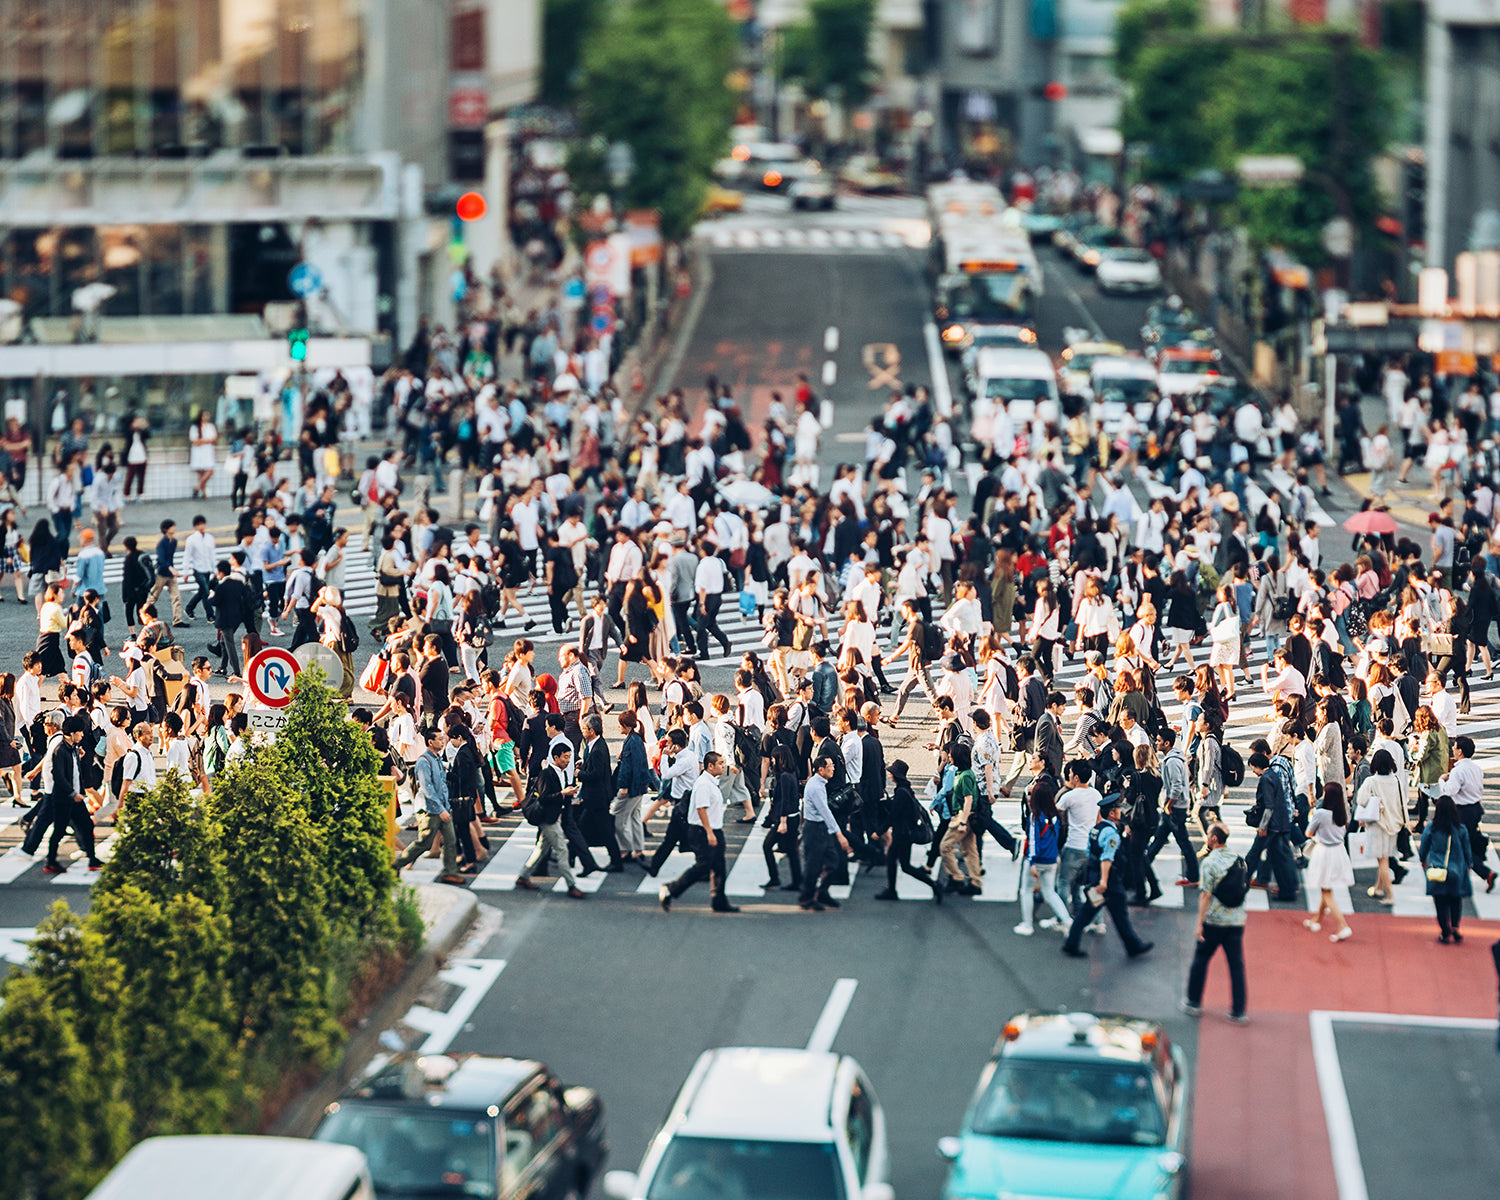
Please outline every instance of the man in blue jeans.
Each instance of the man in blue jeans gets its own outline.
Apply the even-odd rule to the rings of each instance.
[[[1082,907],[1077,911],[1061,952],[1071,957],[1086,957],[1087,953],[1079,945],[1083,931],[1103,909],[1107,909],[1129,957],[1134,958],[1144,955],[1154,948],[1154,943],[1142,940],[1133,929],[1129,914],[1123,872],[1115,869],[1123,843],[1120,825],[1121,803],[1118,796],[1102,800],[1098,812],[1099,819],[1090,832],[1086,873],[1088,885]]]
[[[1250,744],[1251,753],[1247,762],[1257,778],[1255,807],[1260,811],[1255,844],[1246,858],[1247,867],[1254,876],[1249,886],[1263,890],[1268,890],[1268,876],[1274,871],[1277,889],[1274,898],[1283,901],[1296,901],[1300,882],[1290,845],[1294,823],[1291,795],[1291,766],[1284,756],[1269,757],[1269,743],[1262,739],[1257,739]]]

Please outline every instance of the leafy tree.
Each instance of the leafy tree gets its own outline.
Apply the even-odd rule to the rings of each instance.
[[[351,937],[393,936],[397,925],[391,893],[396,879],[386,841],[388,798],[378,776],[380,761],[368,734],[351,720],[317,667],[299,673],[286,725],[269,751],[290,778],[300,779],[307,799],[309,816],[321,836],[325,860],[339,865],[327,875],[328,915],[335,929]]]
[[[88,924],[97,931],[128,982],[121,994],[116,1027],[132,1114],[132,1141],[159,1134],[223,1132],[236,1104],[239,1067],[226,982],[228,921],[195,895],[176,895],[161,901],[128,882],[96,897]]]
[[[810,94],[821,97],[838,97],[852,105],[862,104],[868,97],[876,71],[869,52],[876,12],[876,0],[812,0],[806,19],[787,28],[783,43],[782,72],[786,77],[798,79]]]
[[[132,791],[131,802],[119,815],[112,853],[96,886],[95,895],[105,895],[124,887],[135,887],[162,901],[181,894],[193,894],[215,909],[222,904],[223,847],[221,830],[211,806],[203,801],[180,772],[169,772],[155,788],[139,794]]]
[[[540,97],[547,103],[562,106],[572,104],[580,69],[583,47],[588,36],[598,23],[604,5],[603,0],[544,0],[542,10]]]
[[[1126,0],[1117,11],[1115,27],[1115,52],[1117,72],[1122,79],[1133,78],[1141,52],[1150,46],[1159,45],[1169,36],[1193,33],[1201,27],[1201,7],[1196,0]]]
[[[1255,39],[1200,30],[1178,0],[1130,0],[1117,26],[1117,56],[1128,93],[1121,121],[1125,139],[1152,147],[1147,169],[1153,178],[1172,184],[1208,167],[1232,174],[1244,155],[1291,155],[1303,163],[1306,174],[1296,186],[1242,191],[1232,213],[1259,245],[1279,245],[1309,264],[1322,262],[1321,229],[1332,216],[1346,211],[1357,224],[1371,223],[1381,208],[1372,162],[1389,138],[1392,106],[1381,59],[1345,33],[1311,29]]]
[[[14,973],[0,986],[0,1146],[0,1196],[68,1200],[81,1196],[104,1175],[126,1145],[124,1123],[112,1106],[99,1106],[95,1050],[79,1036],[70,1009],[59,1005],[47,982],[34,974]],[[101,1133],[106,1144],[119,1145],[115,1153],[100,1152]]]
[[[330,930],[327,912],[327,876],[322,839],[309,814],[308,801],[278,756],[256,749],[217,776],[210,802],[223,828],[225,843],[236,848],[233,868],[224,874],[225,910],[231,930],[227,976],[233,1014],[242,1039],[318,1063],[326,1061],[340,1034],[325,1005]]]
[[[586,40],[578,92],[579,120],[585,136],[603,145],[624,142],[634,151],[634,173],[616,193],[626,206],[659,209],[664,237],[677,240],[686,234],[702,209],[714,162],[725,152],[734,100],[725,80],[733,63],[734,29],[720,0],[619,0]],[[576,162],[582,196],[610,190],[597,152]]]

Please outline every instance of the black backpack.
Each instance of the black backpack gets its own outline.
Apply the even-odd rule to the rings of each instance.
[[[1227,788],[1240,786],[1244,779],[1244,764],[1241,754],[1225,741],[1221,746],[1221,770],[1224,786]]]
[[[340,621],[339,649],[346,653],[354,653],[359,647],[360,641],[357,628],[347,611],[340,610]]]
[[[943,629],[935,623],[929,623],[924,626],[922,653],[924,662],[931,662],[940,659],[946,651],[947,641],[946,635]]]
[[[127,757],[132,754],[136,755],[139,766],[140,752],[137,748],[133,747],[114,761],[111,771],[110,780],[111,793],[118,798],[124,781],[124,762]]]
[[[1243,857],[1236,857],[1212,892],[1213,897],[1222,905],[1228,908],[1235,908],[1243,905],[1248,894],[1250,881],[1247,865]]]

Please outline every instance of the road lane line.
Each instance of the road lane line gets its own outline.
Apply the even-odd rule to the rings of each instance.
[[[837,326],[829,326],[825,332],[824,341],[824,348],[825,352],[830,354],[834,353],[838,350],[839,342],[839,331]]]
[[[841,978],[836,982],[808,1041],[806,1049],[811,1052],[825,1053],[830,1051],[857,987],[857,980],[852,978]]]
[[[1369,1200],[1357,1139],[1338,1056],[1331,1013],[1315,1010],[1309,1015],[1312,1050],[1323,1106],[1339,1200]]]
[[[928,357],[931,380],[931,391],[936,411],[945,418],[953,416],[953,400],[945,361],[937,329],[933,322],[929,321],[923,325],[924,342]]]
[[[439,974],[439,980],[462,989],[460,996],[446,1012],[439,1013],[420,1005],[414,1005],[403,1020],[407,1023],[430,1034],[419,1050],[423,1054],[439,1054],[445,1052],[460,1032],[507,965],[507,960],[457,960]]]
[[[1087,307],[1069,278],[1059,268],[1051,272],[1053,278],[1059,281],[1067,297],[1088,325],[1094,338],[1101,341],[1105,340],[1102,328],[1092,313]],[[1043,264],[1043,275],[1047,274],[1047,265]]]
[[[837,376],[837,368],[834,360],[829,359],[824,362],[822,373],[822,384],[826,387],[831,387],[835,384]]]

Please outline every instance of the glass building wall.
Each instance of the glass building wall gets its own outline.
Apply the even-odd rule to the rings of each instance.
[[[61,157],[145,156],[203,154],[222,148],[249,148],[289,154],[347,153],[360,92],[362,29],[358,0],[0,0],[0,157],[15,159],[45,147]]]

